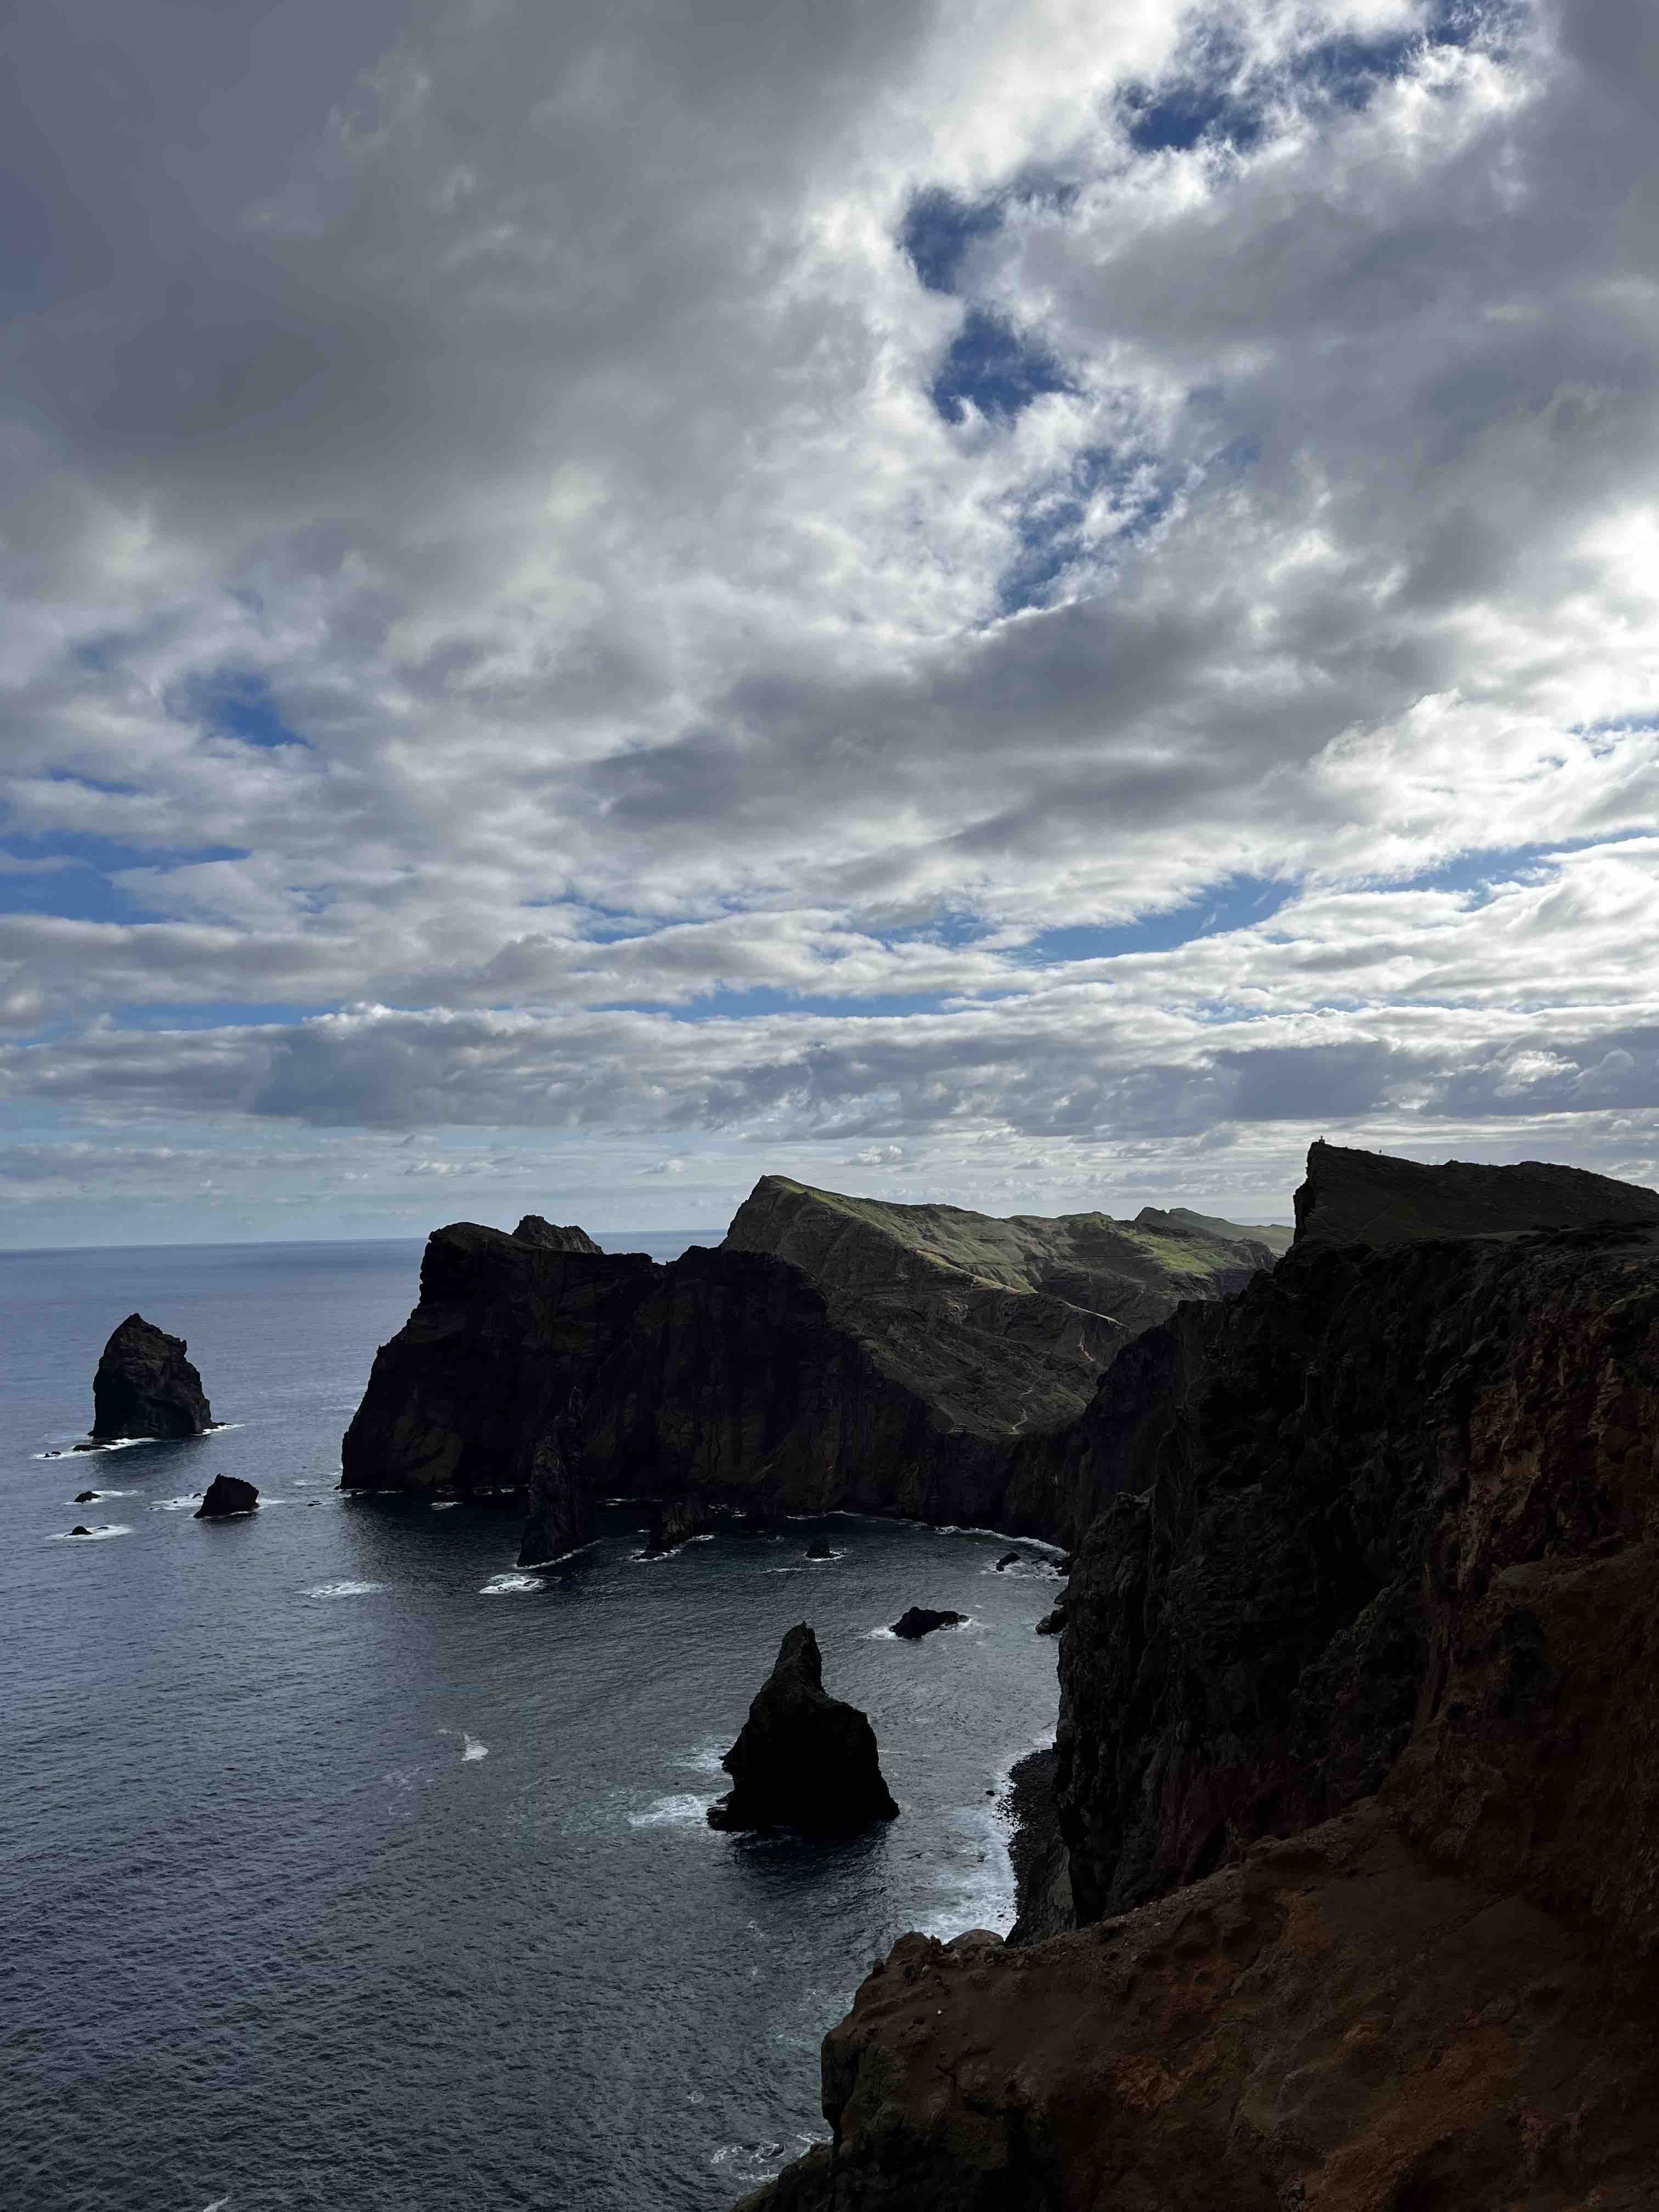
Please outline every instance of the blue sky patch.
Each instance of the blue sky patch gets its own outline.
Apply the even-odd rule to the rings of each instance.
[[[911,202],[900,228],[899,241],[925,289],[941,294],[954,294],[961,262],[972,244],[997,232],[1005,219],[1004,203],[997,197],[975,202],[963,200],[944,188],[930,188],[917,194]]]
[[[1078,925],[1046,930],[1032,939],[1025,950],[1030,960],[1056,966],[1129,954],[1167,951],[1193,941],[1256,926],[1272,918],[1296,893],[1297,886],[1281,880],[1240,875],[1208,888],[1180,907],[1121,925]]]
[[[9,851],[0,852],[0,913],[46,915],[63,919],[124,924],[155,919],[155,910],[110,879],[114,873],[137,868],[165,868],[247,858],[246,848],[216,844],[189,848],[145,849],[91,836],[67,832],[39,838],[15,836],[9,840]],[[55,860],[62,866],[8,872],[7,860]]]
[[[252,671],[223,668],[210,678],[188,687],[173,709],[182,719],[201,721],[216,732],[264,749],[302,744],[307,741],[284,720],[270,686],[262,676]]]
[[[931,401],[942,419],[954,426],[964,422],[969,404],[989,419],[1010,422],[1040,397],[1075,390],[1057,357],[996,313],[977,307],[970,307],[930,388]]]

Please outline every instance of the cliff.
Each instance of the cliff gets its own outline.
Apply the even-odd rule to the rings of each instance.
[[[420,1301],[403,1332],[379,1351],[365,1397],[343,1442],[343,1487],[461,1492],[525,1489],[532,1502],[523,1558],[544,1560],[581,1540],[588,1499],[616,1491],[771,1513],[850,1508],[1068,1537],[1080,1526],[1048,1462],[1022,1478],[1015,1440],[1050,1434],[1092,1395],[1101,1370],[1131,1338],[1126,1326],[1075,1300],[1116,1286],[1138,1312],[1169,1311],[1182,1285],[1214,1299],[1249,1279],[1269,1258],[1265,1248],[1178,1231],[1125,1233],[1100,1217],[1003,1224],[950,1208],[886,1208],[765,1178],[716,1252],[696,1248],[669,1265],[575,1248],[568,1231],[556,1243],[460,1224],[434,1233],[422,1263]]]
[[[1229,1297],[1274,1255],[1240,1230],[1231,1241],[1170,1214],[1120,1224],[1102,1214],[999,1219],[945,1205],[902,1206],[819,1190],[778,1176],[763,1176],[732,1219],[722,1250],[768,1254],[799,1267],[823,1292],[834,1323],[860,1338],[883,1371],[926,1397],[960,1429],[989,1436],[1059,1427],[1085,1409],[1103,1370],[1133,1336],[1169,1315],[1182,1299]]]
[[[750,2202],[772,2212],[1123,2205],[1478,2212],[1647,2205],[1659,2194],[1659,1202],[1651,1193],[1547,1168],[1423,1170],[1315,1146],[1291,1255],[1227,1306],[1188,1306],[1122,1352],[1074,1430],[1031,1448],[1103,1508],[1079,1550],[1067,1595],[1054,1794],[1080,1929],[1021,1948],[905,1938],[824,2046],[824,2105],[836,2138]]]

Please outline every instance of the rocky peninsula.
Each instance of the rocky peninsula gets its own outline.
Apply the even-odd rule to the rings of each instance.
[[[750,2212],[1036,2211],[1108,2203],[1219,2212],[1633,2212],[1659,2197],[1659,1196],[1566,1169],[1426,1167],[1316,1146],[1288,1256],[1227,1304],[1184,1305],[1120,1353],[1080,1421],[1029,1448],[1095,1510],[1073,1563],[1060,1642],[1060,1716],[1050,1785],[1030,1772],[1034,1826],[1017,1944],[902,1939],[824,2045],[823,2106],[834,2137],[744,2203]]]
[[[552,1558],[583,1541],[591,1501],[621,1491],[671,1502],[690,1516],[719,1505],[766,1515],[851,1509],[1069,1536],[1082,1528],[1047,1468],[1029,1474],[1013,1446],[1066,1429],[1134,1334],[1188,1300],[1224,1300],[1272,1263],[1272,1250],[1241,1229],[1232,1239],[1161,1216],[1151,1227],[1092,1215],[1003,1222],[946,1206],[891,1207],[766,1176],[744,1205],[720,1249],[694,1249],[665,1267],[641,1255],[606,1255],[570,1231],[513,1235],[465,1223],[435,1231],[422,1259],[419,1303],[402,1332],[379,1352],[363,1401],[343,1442],[343,1487],[423,1492],[523,1492],[530,1505],[524,1559]]]

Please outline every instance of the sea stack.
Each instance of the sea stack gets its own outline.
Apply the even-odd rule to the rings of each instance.
[[[212,1416],[198,1369],[186,1358],[186,1341],[167,1334],[134,1312],[116,1328],[105,1346],[94,1380],[94,1418],[91,1436],[99,1440],[132,1437],[180,1438],[198,1435],[212,1426]]]
[[[955,1610],[937,1610],[912,1606],[890,1626],[893,1636],[904,1640],[917,1640],[938,1630],[960,1625],[968,1617]]]
[[[756,1698],[738,1740],[721,1762],[735,1786],[707,1815],[712,1827],[731,1830],[787,1826],[817,1833],[852,1833],[899,1812],[880,1772],[875,1735],[865,1713],[826,1694],[822,1685],[822,1662],[813,1630],[803,1623],[787,1632],[774,1670]]]
[[[258,1504],[258,1487],[246,1480],[221,1474],[215,1476],[194,1518],[220,1518],[252,1512]]]

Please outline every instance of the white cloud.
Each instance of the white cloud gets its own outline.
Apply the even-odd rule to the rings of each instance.
[[[110,1121],[191,1129],[257,1199],[282,1181],[248,1133],[422,1132],[405,1188],[474,1176],[453,1132],[574,1133],[622,1193],[660,1170],[723,1197],[727,1142],[989,1191],[988,1145],[1024,1194],[1140,1176],[1283,1175],[1302,1130],[1645,1160],[1659,1015],[1647,954],[1659,799],[1659,262],[1651,215],[1656,67],[1622,3],[1433,11],[1480,36],[1409,46],[1429,11],[1400,0],[1297,9],[1249,0],[1184,19],[1150,1],[636,10],[437,0],[190,18],[148,0],[34,17],[10,137],[46,228],[10,224],[26,284],[0,386],[8,489],[0,711],[15,873],[0,941],[0,1085],[20,1145],[50,1109],[137,1200],[155,1178]],[[1030,336],[1056,386],[1010,418],[956,347],[977,313]],[[955,296],[924,288],[897,240],[918,192],[966,212]],[[136,140],[75,58],[85,34],[119,58],[150,120]],[[928,396],[941,375],[966,392],[955,423]]]

